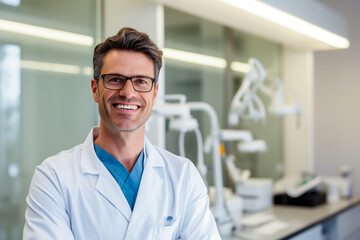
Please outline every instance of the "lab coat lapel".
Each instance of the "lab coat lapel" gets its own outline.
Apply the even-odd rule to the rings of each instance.
[[[155,149],[146,138],[145,143],[147,147],[148,155],[146,162],[137,197],[136,201],[127,232],[126,239],[150,239],[144,236],[152,233],[152,228],[166,207],[164,203],[165,196],[164,184],[165,174],[165,166],[163,158]],[[140,231],[141,228],[144,231]]]
[[[115,180],[103,165],[100,168],[100,172],[96,186],[97,191],[104,197],[114,206],[118,209],[125,218],[129,221],[131,216],[131,210],[129,205],[124,195],[119,186]]]
[[[129,205],[123,193],[115,180],[106,168],[97,157],[94,149],[93,142],[94,137],[98,134],[98,128],[94,128],[90,133],[84,143],[84,151],[81,158],[81,164],[82,174],[98,175],[98,178],[95,187],[98,192],[111,203],[114,207],[118,209],[125,218],[129,221],[131,216],[131,210]]]

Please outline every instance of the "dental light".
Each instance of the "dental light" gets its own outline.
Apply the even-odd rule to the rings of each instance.
[[[228,116],[228,120],[229,124],[233,126],[238,124],[240,118],[247,119],[257,120],[261,119],[265,119],[266,115],[265,109],[264,105],[261,100],[256,93],[259,88],[263,83],[266,77],[266,72],[261,64],[258,60],[254,58],[249,59],[250,70],[246,74],[244,79],[240,87],[233,97],[230,107]]]
[[[278,116],[293,115],[301,115],[302,111],[301,106],[300,99],[296,91],[289,86],[285,85],[279,78],[277,78],[271,82],[273,83],[269,86],[263,85],[259,88],[264,94],[271,98],[271,102],[268,108],[269,112],[274,115]],[[288,104],[285,95],[285,90],[289,92],[293,97],[293,102]]]
[[[228,123],[233,126],[238,124],[240,119],[248,119],[256,121],[261,119],[263,121],[266,117],[265,107],[262,101],[257,95],[257,91],[260,91],[270,98],[271,102],[268,107],[268,111],[276,116],[295,115],[300,115],[302,111],[299,97],[295,90],[286,85],[278,78],[271,81],[269,79],[270,84],[265,85],[265,81],[267,74],[260,61],[254,58],[250,58],[249,61],[250,69],[246,74],[242,82],[240,87],[233,97],[230,107],[228,117]],[[292,103],[288,103],[285,97],[285,90],[292,95],[294,99]]]

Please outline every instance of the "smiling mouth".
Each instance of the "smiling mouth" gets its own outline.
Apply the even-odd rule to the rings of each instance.
[[[135,110],[139,108],[139,106],[135,105],[125,105],[119,104],[115,105],[117,104],[113,105],[118,109],[124,109],[131,110]]]

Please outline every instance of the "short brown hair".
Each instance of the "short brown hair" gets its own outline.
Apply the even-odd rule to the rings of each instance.
[[[105,55],[112,49],[126,50],[144,53],[146,55],[151,58],[154,64],[154,73],[156,81],[158,80],[159,72],[161,68],[162,64],[162,52],[146,33],[140,32],[132,28],[127,27],[121,29],[117,34],[108,38],[103,42],[98,44],[94,49],[93,62],[94,78],[98,83],[98,78],[101,72]]]

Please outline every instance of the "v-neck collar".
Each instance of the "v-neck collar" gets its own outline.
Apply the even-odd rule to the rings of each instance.
[[[135,164],[135,165],[130,173],[128,171],[120,161],[119,161],[94,142],[94,149],[98,157],[114,178],[118,184],[125,196],[132,210],[133,209],[137,195],[144,167],[144,159],[146,154],[144,154],[144,148],[142,151]]]

